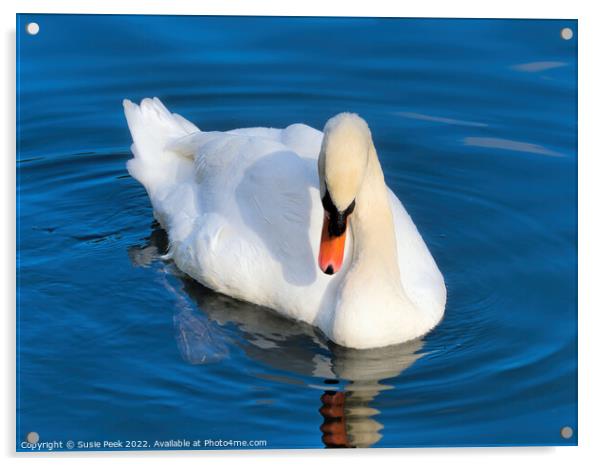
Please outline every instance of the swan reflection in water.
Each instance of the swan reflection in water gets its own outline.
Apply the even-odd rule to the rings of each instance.
[[[326,340],[315,328],[299,322],[295,323],[267,309],[214,292],[188,277],[168,261],[163,263],[167,270],[161,279],[165,287],[173,293],[177,301],[174,322],[177,344],[183,359],[192,364],[205,364],[219,361],[229,356],[229,347],[239,346],[248,357],[281,371],[321,379],[323,383],[314,385],[322,388],[319,411],[323,418],[320,429],[325,447],[371,447],[382,438],[383,425],[373,418],[380,412],[371,405],[381,391],[392,388],[380,381],[396,377],[420,358],[423,341],[419,339],[404,344],[369,350],[357,350],[341,347]],[[154,222],[152,232],[146,244],[133,246],[128,249],[129,258],[135,266],[147,267],[167,253],[167,234]]]

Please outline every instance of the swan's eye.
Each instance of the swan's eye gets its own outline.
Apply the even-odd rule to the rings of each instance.
[[[322,199],[322,203],[324,210],[332,214],[336,214],[337,210],[333,203],[328,190],[327,188],[325,194]]]

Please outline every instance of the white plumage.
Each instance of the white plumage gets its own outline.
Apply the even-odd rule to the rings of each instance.
[[[294,124],[284,129],[258,128],[237,129],[225,132],[204,132],[180,116],[170,113],[157,98],[143,100],[139,106],[124,100],[125,115],[133,138],[133,157],[127,165],[130,174],[146,188],[157,219],[169,235],[171,256],[179,268],[204,285],[224,294],[271,308],[284,315],[316,326],[338,344],[358,348],[378,347],[410,340],[428,332],[440,319],[445,308],[446,292],[442,276],[411,219],[396,196],[382,184],[389,200],[370,198],[372,189],[357,193],[358,209],[350,218],[343,267],[334,275],[325,275],[317,265],[323,216],[317,160],[322,149],[323,133],[303,124]],[[384,212],[390,210],[394,227],[394,244],[386,244],[386,225],[379,219],[369,221],[370,212],[379,212],[379,201]],[[393,258],[398,266],[398,278],[379,265],[379,257]],[[352,130],[359,117],[342,115],[339,119]],[[364,185],[368,186],[371,173],[367,168]],[[380,222],[378,229],[370,230],[367,225]],[[354,251],[354,237],[360,238],[358,246]],[[374,175],[374,186],[379,186],[379,176]],[[380,169],[375,153],[374,168]],[[360,244],[365,244],[365,253],[360,253]]]

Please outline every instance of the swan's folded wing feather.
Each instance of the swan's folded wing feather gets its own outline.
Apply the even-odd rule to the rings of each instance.
[[[173,222],[169,236],[182,242],[177,245],[183,269],[214,289],[236,296],[241,292],[228,287],[234,273],[238,278],[235,283],[271,283],[276,276],[290,284],[305,286],[315,281],[318,270],[315,259],[321,219],[313,218],[320,209],[311,209],[314,203],[319,202],[318,183],[314,160],[308,160],[289,148],[286,143],[301,146],[300,133],[314,129],[296,124],[293,130],[248,129],[229,132],[197,132],[169,142],[167,149],[193,161],[194,176],[187,188],[174,186],[174,196],[169,208]],[[189,209],[181,210],[176,203],[189,198],[184,195],[191,188],[195,189],[194,201],[184,203],[193,207],[197,218],[191,219]],[[305,154],[316,160],[317,154],[310,154],[311,150],[317,151],[321,133],[314,132],[313,147],[305,147]],[[210,276],[204,276],[202,270],[211,270]],[[253,291],[245,290],[245,296]]]
[[[286,148],[281,142],[254,136],[222,133],[222,137],[204,140],[197,148],[195,156],[195,173],[200,211],[204,213],[211,212],[227,220],[227,228],[223,231],[235,231],[237,236],[223,234],[220,244],[214,245],[212,251],[234,259],[223,263],[223,267],[236,267],[234,250],[246,251],[244,258],[251,257],[250,264],[238,265],[250,273],[284,277],[289,283],[308,284],[315,279],[316,266],[314,244],[319,239],[312,229],[312,205],[318,198],[318,182],[314,167],[296,153]]]

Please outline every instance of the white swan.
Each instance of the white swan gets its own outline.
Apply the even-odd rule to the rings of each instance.
[[[403,342],[423,335],[435,326],[443,315],[446,299],[444,280],[413,222],[396,196],[387,188],[368,125],[356,114],[342,113],[328,120],[323,133],[302,124],[294,124],[285,129],[251,128],[220,132],[204,132],[177,114],[171,114],[157,98],[143,100],[139,106],[127,100],[123,104],[133,141],[132,150],[134,157],[127,164],[130,174],[146,187],[157,219],[169,235],[171,256],[179,268],[204,285],[224,294],[271,308],[284,315],[316,326],[335,343],[352,348],[380,347]]]

